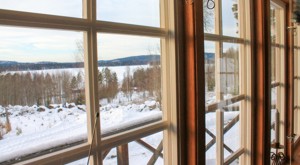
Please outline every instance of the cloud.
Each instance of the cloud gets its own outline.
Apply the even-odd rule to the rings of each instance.
[[[103,33],[99,33],[97,37],[98,37],[98,58],[102,60],[106,60],[124,57],[138,55],[146,55],[150,53],[152,53],[148,51],[156,52],[160,52],[160,50],[150,50],[153,49],[160,49],[160,38],[145,37],[128,35],[120,35]]]
[[[158,0],[98,0],[97,3],[97,17],[98,19],[108,21],[125,23],[142,25],[158,27],[160,26],[160,1]]]
[[[0,60],[11,60],[27,62],[48,61],[59,61],[64,62],[77,60],[74,56],[77,50],[76,45],[76,41],[83,41],[83,33],[63,30],[48,30],[33,28],[24,28],[4,26],[0,26]],[[159,0],[97,0],[97,17],[102,20],[143,25],[159,27],[160,25],[160,7]],[[106,34],[99,35],[98,52],[100,59],[111,59],[134,55],[149,54],[149,48],[153,49],[160,45],[160,38],[140,37]],[[25,0],[21,1],[17,0],[0,0],[0,8],[4,9],[21,11],[56,15],[76,17],[82,17],[82,0]]]
[[[35,29],[27,28],[4,27],[0,27],[0,60],[10,60],[24,62],[52,61],[61,62],[72,62],[77,61],[74,54],[77,50],[76,43],[77,40],[83,40],[83,32],[64,31],[54,30]]]
[[[21,0],[23,1],[17,0],[0,0],[0,4],[1,4],[0,8],[3,9],[13,10],[29,12],[38,13],[48,14],[66,16],[73,17],[77,17],[81,18],[82,16],[82,0]]]

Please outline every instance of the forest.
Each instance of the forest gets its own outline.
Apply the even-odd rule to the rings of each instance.
[[[57,71],[49,73],[39,72],[20,72],[0,74],[0,105],[4,106],[11,105],[29,105],[27,106],[36,105],[43,105],[48,106],[51,104],[59,104],[74,103],[78,105],[85,104],[85,95],[84,72],[78,72],[75,76],[73,72],[65,71]],[[98,70],[98,99],[108,99],[108,102],[111,102],[119,92],[123,92],[129,99],[134,91],[143,92],[148,92],[151,96],[155,95],[160,100],[160,91],[161,87],[160,78],[160,65],[152,65],[146,68],[140,67],[133,71],[131,71],[129,66],[126,67],[126,71],[124,74],[123,81],[119,84],[117,74],[107,67]]]

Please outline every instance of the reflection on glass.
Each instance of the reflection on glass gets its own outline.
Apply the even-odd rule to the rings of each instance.
[[[83,32],[60,31],[6,27],[0,27],[0,52],[1,56],[0,69],[0,151],[0,163],[8,160],[15,159],[20,160],[25,156],[43,151],[45,153],[49,150],[58,149],[61,147],[71,146],[72,144],[85,141],[87,137],[86,118],[84,71],[81,51],[75,42],[82,43],[83,37]]]
[[[223,35],[227,36],[238,37],[239,35],[239,28],[238,21],[239,17],[238,13],[239,11],[238,4],[238,0],[222,0],[222,26]]]
[[[211,6],[207,7],[207,4],[208,0],[203,0],[203,12],[204,16],[203,17],[204,21],[203,22],[204,28],[204,32],[207,33],[215,33],[215,9],[210,9],[209,7]]]
[[[103,164],[118,164],[118,160],[117,157],[125,158],[123,160],[122,158],[122,163],[129,164],[156,164],[160,165],[164,164],[163,157],[163,132],[159,132],[149,136],[134,140],[134,141],[107,150],[103,152],[104,154]],[[154,152],[156,152],[159,154],[154,154]]]
[[[239,44],[224,43],[223,46],[223,53],[220,59],[220,75],[221,83],[220,85],[221,91],[220,91],[223,98],[225,100],[234,96],[239,95]]]
[[[206,104],[207,104],[205,120],[206,120],[206,164],[215,164],[216,158],[216,144],[214,140],[216,133],[216,110],[218,109],[213,106],[211,108],[209,104],[215,103],[219,100],[217,94],[221,94],[222,98],[220,99],[228,99],[234,96],[239,95],[239,44],[223,43],[223,52],[220,56],[216,54],[218,48],[217,46],[218,42],[205,41],[205,66],[206,98]],[[240,125],[239,116],[241,108],[241,102],[234,103],[230,103],[228,100],[229,104],[217,108],[224,110],[224,121],[223,126],[227,131],[224,132],[224,141],[225,145],[224,152],[224,158],[226,158],[234,152],[240,148]],[[216,84],[218,79],[220,79],[219,84]],[[215,70],[219,68],[219,72]],[[217,85],[220,85],[218,90]]]
[[[97,18],[98,20],[114,22],[130,24],[143,25],[147,26],[160,27],[160,0],[97,0]]]
[[[206,94],[205,92],[206,98],[206,104],[210,104],[215,102],[216,100],[216,96],[215,92],[216,88],[215,75],[215,42],[207,41],[205,41],[205,84]]]
[[[14,10],[19,11],[29,12],[46,14],[73,17],[82,18],[82,0],[62,0],[64,1],[58,0],[0,0],[0,9]]]
[[[98,72],[98,96],[100,104],[102,136],[106,136],[123,131],[127,130],[160,120],[162,119],[161,102],[161,86],[160,39],[158,38],[123,35],[108,34],[100,33],[98,36],[98,60],[100,58]]]
[[[86,165],[88,160],[87,161],[87,157],[81,159],[65,164],[66,165]]]
[[[240,131],[240,123],[239,119],[240,107],[240,102],[232,104],[231,105],[222,107],[224,110],[224,126],[222,126],[228,130],[224,132],[224,159],[231,155],[241,147],[240,144],[240,140],[241,136]],[[216,136],[216,113],[214,112],[209,112],[211,113],[206,113],[206,117],[205,115],[206,121],[206,149],[207,147],[206,154],[206,164],[215,164],[216,158],[216,143],[214,140],[214,136]]]
[[[275,115],[277,107],[277,101],[278,93],[277,95],[278,87],[273,87],[275,88],[271,88],[271,142],[274,142],[275,138]]]

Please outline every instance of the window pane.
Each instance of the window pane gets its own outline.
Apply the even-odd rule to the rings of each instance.
[[[149,26],[160,27],[160,0],[97,0],[97,19],[99,20],[106,21],[123,23]]]
[[[271,88],[271,108],[272,106],[271,111],[271,142],[273,143],[275,139],[275,118],[277,106],[277,101],[278,93],[277,95],[278,89],[278,87],[273,87],[275,88]]]
[[[139,139],[137,139],[127,144],[124,144],[104,152],[105,153],[104,157],[103,164],[108,165],[114,165],[118,164],[117,156],[118,157],[124,158],[122,159],[122,163],[126,164],[127,161],[130,164],[136,165],[143,164],[153,164],[160,165],[164,164],[163,155],[163,132],[159,132],[152,135]],[[159,154],[154,154],[154,152],[156,152]]]
[[[85,102],[85,87],[84,78],[82,42],[83,36],[83,32],[60,31],[22,28],[8,27],[0,27],[0,52],[1,56],[0,69],[0,131],[2,135],[0,139],[0,162],[14,159],[21,160],[28,155],[33,154],[37,155],[51,152],[86,141],[87,137],[86,109]]]
[[[208,0],[203,0],[203,10],[204,18],[203,16],[204,22],[204,32],[207,33],[215,33],[215,9],[211,9],[212,2],[210,0],[208,4]]]
[[[227,99],[240,94],[239,89],[239,44],[224,43],[223,46],[223,53],[220,59],[220,81],[221,91],[220,91],[223,98],[223,99]]]
[[[240,112],[245,111],[245,106],[242,106],[242,101],[236,103],[229,99],[235,96],[240,95],[239,86],[240,88],[239,73],[239,68],[240,58],[239,53],[240,45],[231,43],[222,43],[209,41],[205,41],[205,69],[206,77],[205,75],[206,89],[206,116],[205,114],[206,122],[206,164],[214,164],[216,160],[216,126],[217,122],[216,115],[216,110],[220,109],[224,111],[224,121],[223,125],[224,129],[224,158],[226,158],[232,154],[236,151],[241,147],[240,143],[241,135]],[[219,104],[221,100],[229,100],[225,103]]]
[[[240,114],[241,102],[237,102],[239,103],[230,104],[232,105],[221,107],[224,111],[224,121],[223,125],[224,129],[224,158],[226,158],[232,154],[239,149],[240,149],[240,140],[241,136],[240,129],[240,121],[239,116]],[[206,154],[206,164],[213,164],[216,160],[216,141],[214,140],[214,136],[216,136],[216,112],[209,112],[211,113],[206,113],[206,149],[207,147]]]
[[[216,102],[216,96],[215,92],[216,88],[215,75],[215,51],[216,47],[215,46],[215,42],[207,41],[205,41],[205,81],[206,87],[205,85],[206,93],[206,104],[211,104],[215,102]]]
[[[222,18],[223,22],[222,23],[223,35],[228,36],[237,37],[239,36],[239,32],[238,17],[239,17],[238,12],[238,0],[222,0]]]
[[[162,116],[161,105],[161,81],[160,48],[160,38],[141,37],[125,35],[105,34],[102,33],[98,35],[98,57],[99,61],[98,76],[98,94],[100,105],[101,103],[100,112],[102,133],[105,136],[123,131],[149,123],[161,120]]]
[[[73,17],[82,18],[82,0],[30,0],[0,0],[0,9],[14,10],[19,11],[29,12],[46,14]]]
[[[86,157],[81,159],[65,164],[66,165],[86,165],[88,160],[88,158]]]

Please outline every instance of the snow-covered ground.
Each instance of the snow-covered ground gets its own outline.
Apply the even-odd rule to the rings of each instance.
[[[9,118],[12,128],[10,132],[4,135],[2,140],[0,140],[0,162],[20,157],[26,155],[49,149],[59,146],[69,144],[80,141],[86,141],[87,137],[87,118],[84,106],[77,106],[71,103],[68,108],[65,108],[60,105],[52,105],[54,108],[48,108],[43,106],[39,107],[35,106],[30,107],[26,106],[11,106],[7,107],[9,114]],[[151,110],[148,106],[152,101],[146,101],[145,104],[137,105],[133,104],[126,106],[117,106],[113,107],[109,104],[105,106],[101,107],[101,120],[102,134],[118,131],[122,127],[129,127],[133,125],[161,118],[162,112],[157,108]],[[138,152],[143,148],[133,143],[129,144],[129,147],[133,153],[129,156],[142,158],[152,156],[146,151]],[[162,139],[162,134],[159,133],[146,138],[153,147],[157,147],[156,143]],[[4,123],[5,119],[5,112],[4,107],[0,107],[1,122]],[[111,162],[114,154],[112,151],[104,161]],[[138,155],[139,153],[143,155]]]
[[[1,153],[0,158],[0,162],[1,162],[44,150],[50,149],[57,146],[68,144],[79,141],[85,141],[87,136],[86,112],[80,109],[85,109],[85,106],[77,106],[71,104],[70,108],[65,108],[60,105],[53,105],[52,109],[45,107],[38,107],[34,106],[30,107],[14,106],[10,106],[7,108],[10,115],[10,120],[12,127],[12,131],[7,134],[6,133],[1,141],[0,139],[0,149]],[[161,117],[162,113],[159,109],[150,110],[148,106],[149,101],[141,105],[113,106],[109,104],[105,106],[101,107],[101,119],[102,133],[106,133],[117,130],[120,126],[133,125],[144,121]],[[142,164],[146,164],[152,155],[152,153],[135,142],[130,142],[129,147],[130,163],[136,165]],[[239,122],[232,129],[225,134],[225,144],[235,151],[239,148]],[[155,148],[158,146],[163,137],[161,132],[142,139],[144,140]],[[208,129],[215,134],[215,113],[208,113],[206,116],[206,124]],[[213,146],[206,152],[207,162],[209,164],[214,164],[215,158],[215,146]],[[116,164],[116,152],[114,148],[104,160],[104,164]],[[240,112],[225,112],[225,124],[235,117]],[[75,164],[85,164],[87,159],[83,159],[72,163]],[[211,139],[210,135],[206,134],[207,144]],[[0,114],[4,113],[4,108],[0,106]],[[160,157],[157,164],[163,164],[163,161]],[[5,117],[2,115],[0,121],[5,122]],[[225,151],[225,158],[230,154]]]
[[[5,113],[5,107],[9,113],[9,118],[12,128],[10,132],[4,135],[2,140],[0,140],[0,163],[8,160],[15,159],[30,154],[60,146],[80,141],[86,141],[87,137],[87,118],[85,110],[85,106],[81,105],[69,104],[66,108],[59,104],[53,104],[51,108],[32,106],[12,106],[4,107],[0,106],[0,123],[4,124],[6,120]],[[131,102],[121,91],[111,103],[104,99],[99,101],[101,105],[100,112],[101,126],[102,134],[109,134],[112,132],[118,131],[120,127],[128,127],[140,123],[153,120],[159,120],[162,116],[159,103],[150,97],[144,98],[138,93],[132,94]],[[129,143],[129,154],[130,164],[137,165],[146,164],[151,157],[152,153],[135,142]],[[240,147],[239,136],[239,121],[225,134],[224,141],[234,152]],[[162,131],[148,137],[142,139],[156,149],[163,137]],[[206,128],[215,134],[216,117],[215,113],[206,113]],[[216,149],[214,144],[206,153],[206,163],[209,165],[215,165],[215,157]],[[83,72],[83,69],[58,69],[54,70],[31,71],[29,72],[48,73],[54,74],[58,71],[69,71],[75,75],[79,72]],[[104,164],[112,165],[116,164],[116,150],[113,148],[104,160]],[[123,65],[122,67],[108,67],[117,74],[119,82],[121,82],[126,69]],[[237,110],[230,112],[225,112],[225,125],[236,116],[240,114]],[[206,91],[206,103],[210,104],[216,101],[215,93]],[[86,164],[87,159],[85,158],[69,164],[75,165]],[[148,67],[146,65],[142,66],[130,66],[131,72],[140,67]],[[206,135],[206,144],[212,139],[207,133]],[[163,159],[159,158],[156,164],[163,164]],[[225,149],[225,157],[230,155]],[[226,98],[233,97],[230,95],[226,95]],[[271,136],[274,137],[274,131]]]

